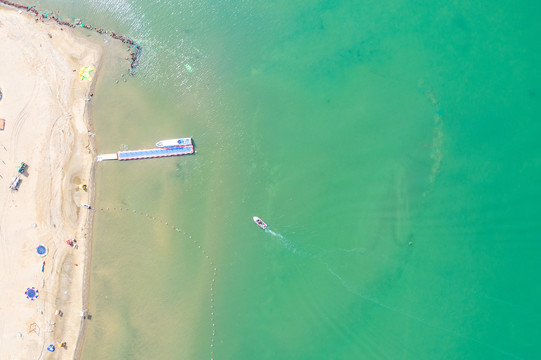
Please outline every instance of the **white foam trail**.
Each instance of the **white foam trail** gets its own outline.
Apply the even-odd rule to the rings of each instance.
[[[287,239],[286,237],[281,234],[277,233],[273,231],[269,228],[268,229],[267,227],[266,232],[278,238],[283,246],[292,253],[296,255],[313,258],[314,257],[310,254],[306,252],[300,250],[296,247],[294,246],[292,242]]]
[[[362,248],[354,248],[350,249],[342,248],[337,248],[333,249],[324,250],[322,251],[329,254],[336,253],[340,253],[359,254],[364,254],[366,253],[366,249]]]
[[[349,249],[343,248],[325,249],[320,247],[314,246],[310,246],[310,249],[300,249],[294,245],[291,241],[281,234],[271,230],[271,229],[267,227],[266,232],[278,238],[283,247],[290,251],[292,253],[296,255],[318,260],[323,263],[322,258],[324,259],[326,255],[341,254],[358,255],[363,254],[367,251],[362,248],[355,248]]]
[[[330,253],[334,252],[353,253],[364,253],[364,249],[355,248],[351,249],[343,249],[325,250],[322,254],[314,255],[303,251],[294,246],[292,242],[282,235],[273,231],[267,227],[266,232],[278,238],[283,246],[292,253],[297,255],[311,258],[324,265],[330,274],[337,279],[342,286],[349,292],[356,296],[383,308],[406,317],[430,327],[460,338],[466,339],[491,349],[502,354],[509,356],[515,359],[522,359],[514,354],[487,343],[465,335],[454,330],[433,324],[422,318],[404,311],[391,305],[386,304],[371,296],[363,293],[350,284],[342,277],[326,262],[321,259],[324,252]]]

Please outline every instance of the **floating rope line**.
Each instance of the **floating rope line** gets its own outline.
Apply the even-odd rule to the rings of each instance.
[[[210,323],[212,327],[212,330],[209,343],[210,347],[210,360],[214,360],[214,339],[216,334],[214,317],[215,313],[214,308],[214,294],[217,272],[217,268],[214,261],[210,258],[208,254],[201,246],[196,239],[192,239],[191,235],[185,231],[180,226],[174,225],[170,225],[169,222],[151,215],[145,212],[124,207],[101,207],[98,211],[106,212],[108,211],[123,212],[138,216],[142,216],[150,221],[154,221],[159,222],[173,231],[175,231],[188,240],[199,250],[206,260],[212,273],[212,276],[210,284],[210,309],[209,313]]]
[[[41,12],[36,9],[35,6],[28,6],[5,0],[0,0],[0,3],[9,6],[32,13],[36,16],[36,21],[40,20],[45,21],[46,19],[54,21],[60,25],[72,28],[81,27],[102,34],[108,35],[114,39],[118,40],[125,44],[129,45],[130,56],[131,58],[129,73],[133,75],[139,63],[139,58],[141,54],[142,48],[141,46],[126,36],[116,34],[116,33],[92,26],[84,23],[79,19],[74,18],[73,22],[65,21],[59,16],[45,12]]]

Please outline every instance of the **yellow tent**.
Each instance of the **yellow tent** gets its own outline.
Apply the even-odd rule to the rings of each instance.
[[[82,80],[87,79],[88,81],[92,81],[92,77],[90,74],[91,72],[95,70],[96,69],[92,66],[84,66],[79,72],[79,76],[81,79]]]

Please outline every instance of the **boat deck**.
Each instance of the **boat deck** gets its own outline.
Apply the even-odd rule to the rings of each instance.
[[[191,136],[190,138],[180,138],[174,139],[162,140],[156,143],[156,146],[161,148],[164,147],[175,147],[182,146],[193,145]]]
[[[193,145],[191,136],[190,138],[183,138],[179,139],[179,145]]]

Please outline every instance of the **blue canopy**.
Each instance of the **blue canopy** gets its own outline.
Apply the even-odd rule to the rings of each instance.
[[[35,300],[38,297],[39,291],[33,287],[29,288],[28,287],[25,293],[26,297],[31,300]]]
[[[42,244],[40,244],[36,249],[38,255],[42,257],[46,256],[48,252],[48,248],[44,245]]]

